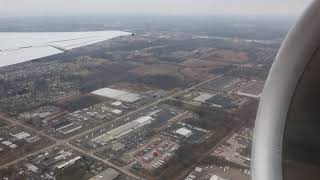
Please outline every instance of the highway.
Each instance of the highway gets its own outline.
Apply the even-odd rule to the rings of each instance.
[[[106,125],[116,122],[124,118],[140,111],[146,108],[151,107],[167,100],[174,97],[182,94],[198,87],[208,82],[217,78],[222,77],[220,76],[216,76],[214,77],[190,87],[178,92],[171,95],[158,100],[142,107],[138,108],[138,109],[128,113],[125,115],[115,119],[115,120],[107,122],[82,132],[66,139],[62,140],[48,135],[43,132],[22,123],[21,122],[12,120],[6,117],[0,116],[0,118],[4,118],[3,119],[8,121],[13,125],[18,125],[23,127],[29,130],[30,131],[35,132],[53,141],[53,144],[43,148],[35,151],[19,158],[8,163],[4,164],[0,166],[0,169],[5,168],[17,163],[18,162],[24,160],[28,157],[34,155],[35,155],[40,152],[43,152],[52,148],[56,146],[63,145],[67,146],[74,150],[82,153],[90,157],[103,162],[113,168],[127,175],[137,179],[144,179],[140,177],[139,177],[131,172],[131,171],[123,167],[113,164],[112,163],[93,154],[92,151],[85,151],[73,145],[68,143],[69,140],[75,139],[84,135],[90,132],[95,131]],[[51,119],[57,116],[56,114],[56,116],[48,118],[47,120]]]

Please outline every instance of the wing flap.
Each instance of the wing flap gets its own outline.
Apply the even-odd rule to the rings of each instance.
[[[5,51],[0,51],[0,67],[5,66],[12,65],[10,64],[15,64],[36,59],[43,57],[49,56],[57,54],[64,52],[56,48],[49,46],[43,46],[41,47],[21,48],[21,49]]]
[[[52,46],[67,50],[69,50],[75,48],[92,44],[106,40],[106,38],[104,37],[90,37],[90,38],[74,39],[76,40],[62,41],[60,42],[48,43]]]

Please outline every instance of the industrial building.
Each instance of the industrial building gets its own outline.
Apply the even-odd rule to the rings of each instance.
[[[143,116],[139,118],[116,128],[106,133],[92,139],[91,141],[100,144],[104,144],[112,140],[118,139],[123,136],[127,134],[133,130],[136,129],[140,128],[147,124],[148,124],[155,119],[150,116]]]
[[[59,132],[63,134],[63,135],[67,135],[68,134],[76,131],[82,128],[82,127],[81,123],[80,125],[75,125],[69,126],[59,130]]]
[[[246,169],[244,170],[239,169],[230,167],[228,166],[219,166],[212,164],[213,165],[209,165],[197,167],[183,180],[249,180],[250,178],[250,171]]]
[[[18,117],[18,119],[22,118],[23,119],[29,120],[30,119],[38,119],[42,120],[56,114],[60,113],[62,110],[58,107],[54,106],[50,106],[48,105],[46,106],[42,106],[38,108],[28,112],[21,113]]]
[[[241,83],[241,79],[237,77],[229,76],[225,76],[218,78],[208,82],[208,83],[200,87],[202,88],[214,91],[221,92],[226,92],[232,90],[240,81]]]
[[[241,105],[242,101],[242,100],[232,98],[226,95],[222,94],[218,94],[206,100],[206,103],[210,104],[210,106],[212,106],[216,107],[229,109],[236,108],[240,105]]]
[[[81,156],[77,156],[67,161],[61,163],[55,166],[56,168],[61,169],[68,166],[75,164],[75,162],[76,162],[82,158]]]
[[[44,147],[52,143],[51,142],[48,138],[47,138],[40,135],[21,126],[15,125],[11,125],[13,126],[5,126],[0,128],[0,165],[16,159],[18,154],[24,155],[34,151],[36,148],[34,147]]]
[[[176,133],[183,136],[188,137],[192,135],[192,131],[184,127],[182,128],[181,128],[175,131],[175,133]]]
[[[152,170],[162,167],[169,161],[179,147],[179,145],[175,142],[174,142],[167,137],[161,136],[156,136],[147,143],[136,150],[132,158],[134,158],[138,164],[142,165],[145,169]]]
[[[198,105],[196,106],[205,105],[211,107],[217,108],[230,109],[235,109],[239,107],[241,105],[246,102],[247,99],[245,98],[234,97],[229,95],[230,94],[222,93],[211,93],[205,92],[201,91],[203,92],[195,92],[189,93],[186,95],[184,97],[183,101],[187,103],[189,102],[193,105]],[[192,97],[192,99],[189,98]]]
[[[119,177],[120,173],[110,168],[102,162],[87,156],[66,146],[56,146],[49,149],[30,155],[23,160],[19,161],[10,167],[10,172],[0,175],[2,179],[11,179],[12,176],[16,179],[44,179],[48,180],[63,179],[76,179],[80,176],[74,176],[74,178],[70,178],[70,174],[82,174],[85,179],[89,179],[95,175],[101,178],[96,178],[102,180],[106,179],[110,180]],[[84,171],[80,166],[84,164],[89,164]],[[122,176],[120,177],[126,177],[121,174]]]
[[[113,168],[109,168],[107,169],[93,177],[88,180],[114,180],[119,177],[120,173],[114,169]]]
[[[122,113],[122,110],[116,109],[111,108],[103,105],[103,106],[100,107],[101,111],[104,112],[108,112],[118,115]],[[111,104],[114,105],[115,103]],[[120,101],[116,101],[118,102]],[[118,104],[120,103],[117,103]]]
[[[179,121],[181,122],[176,122],[167,127],[163,129],[162,134],[166,136],[168,136],[179,141],[180,142],[187,142],[192,144],[197,143],[203,142],[207,137],[208,136],[210,136],[210,131],[208,130],[197,127],[184,122],[184,120]]]
[[[215,95],[207,93],[199,92],[200,95],[194,98],[193,100],[198,102],[202,102],[205,103],[206,101],[207,100],[214,96]]]

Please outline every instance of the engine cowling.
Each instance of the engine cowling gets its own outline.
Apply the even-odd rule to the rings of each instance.
[[[285,180],[306,179],[311,180],[320,179],[320,74],[320,1],[316,0],[308,8],[294,27],[290,31],[280,49],[268,77],[259,106],[255,125],[254,136],[252,151],[252,180]]]

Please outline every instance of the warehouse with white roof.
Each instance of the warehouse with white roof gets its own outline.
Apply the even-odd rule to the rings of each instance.
[[[101,96],[120,101],[127,102],[134,102],[140,99],[141,99],[140,95],[123,90],[120,90],[108,88],[103,88],[95,91],[91,92],[92,94]]]

